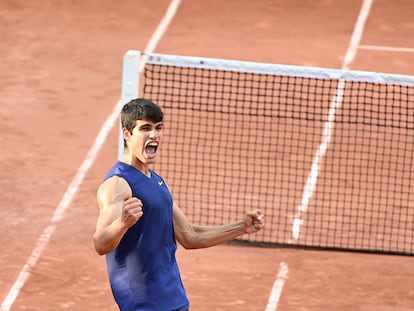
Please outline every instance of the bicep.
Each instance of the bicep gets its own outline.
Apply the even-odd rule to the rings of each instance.
[[[97,224],[97,230],[110,224],[117,218],[121,215],[124,201],[131,197],[132,193],[130,188],[127,182],[122,178],[114,176],[102,183],[98,190],[97,195],[97,200],[99,208],[99,214]]]
[[[189,221],[186,216],[180,208],[174,202],[173,207],[173,219],[175,235],[179,243],[186,247],[186,244],[189,243],[194,235],[194,227]]]

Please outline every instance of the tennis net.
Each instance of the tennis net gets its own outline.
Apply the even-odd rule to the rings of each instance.
[[[239,241],[266,245],[323,248],[413,255],[414,247],[414,77],[399,75],[292,66],[162,54],[145,54],[130,50],[128,57],[140,58],[142,69],[139,88],[142,97],[150,98],[164,108],[165,116],[165,128],[161,156],[155,168],[168,182],[175,199],[192,222],[209,225],[215,225],[239,220],[248,209],[259,208],[265,213],[266,224],[264,230],[257,234],[240,237]],[[132,85],[124,75],[124,90]]]

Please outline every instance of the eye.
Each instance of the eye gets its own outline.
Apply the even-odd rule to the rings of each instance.
[[[142,126],[141,129],[143,131],[148,132],[146,131],[151,131],[151,126],[145,125],[146,126]]]

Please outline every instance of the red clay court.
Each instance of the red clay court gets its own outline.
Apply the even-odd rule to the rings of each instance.
[[[96,189],[117,156],[118,128],[107,121],[114,112],[121,93],[122,59],[127,49],[146,50],[172,1],[69,1],[33,1],[29,3],[18,0],[0,2],[1,55],[0,86],[0,123],[2,150],[0,160],[1,214],[0,239],[3,250],[0,259],[1,266],[0,291],[2,310],[117,310],[110,291],[104,258],[97,255],[93,249],[92,236],[98,211],[95,200]],[[340,69],[346,64],[348,69],[414,75],[413,3],[408,0],[341,1],[337,0],[315,1],[260,0],[256,1],[184,1],[174,2],[179,4],[170,24],[153,47],[155,52],[182,55]],[[178,257],[183,279],[191,302],[191,310],[284,311],[297,310],[322,311],[327,310],[402,311],[414,309],[414,277],[412,256],[404,256],[347,252],[223,245],[209,249],[192,251],[178,250]],[[352,43],[358,18],[364,9],[367,14],[359,42]],[[101,139],[98,134],[108,130],[108,136]],[[346,55],[354,56],[346,63]]]

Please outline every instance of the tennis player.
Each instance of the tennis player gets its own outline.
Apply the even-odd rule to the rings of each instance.
[[[206,248],[229,241],[240,235],[254,233],[262,229],[264,223],[262,214],[258,209],[248,212],[241,221],[220,226],[201,226],[190,223],[182,211],[174,201],[165,180],[148,166],[156,161],[163,135],[163,113],[160,107],[146,99],[134,99],[124,106],[121,113],[122,130],[124,141],[124,153],[122,159],[114,164],[97,191],[97,200],[99,207],[99,214],[93,239],[96,251],[101,255],[105,254],[111,287],[115,299],[121,311],[189,311],[189,302],[181,278],[175,255],[178,241],[186,249]]]

